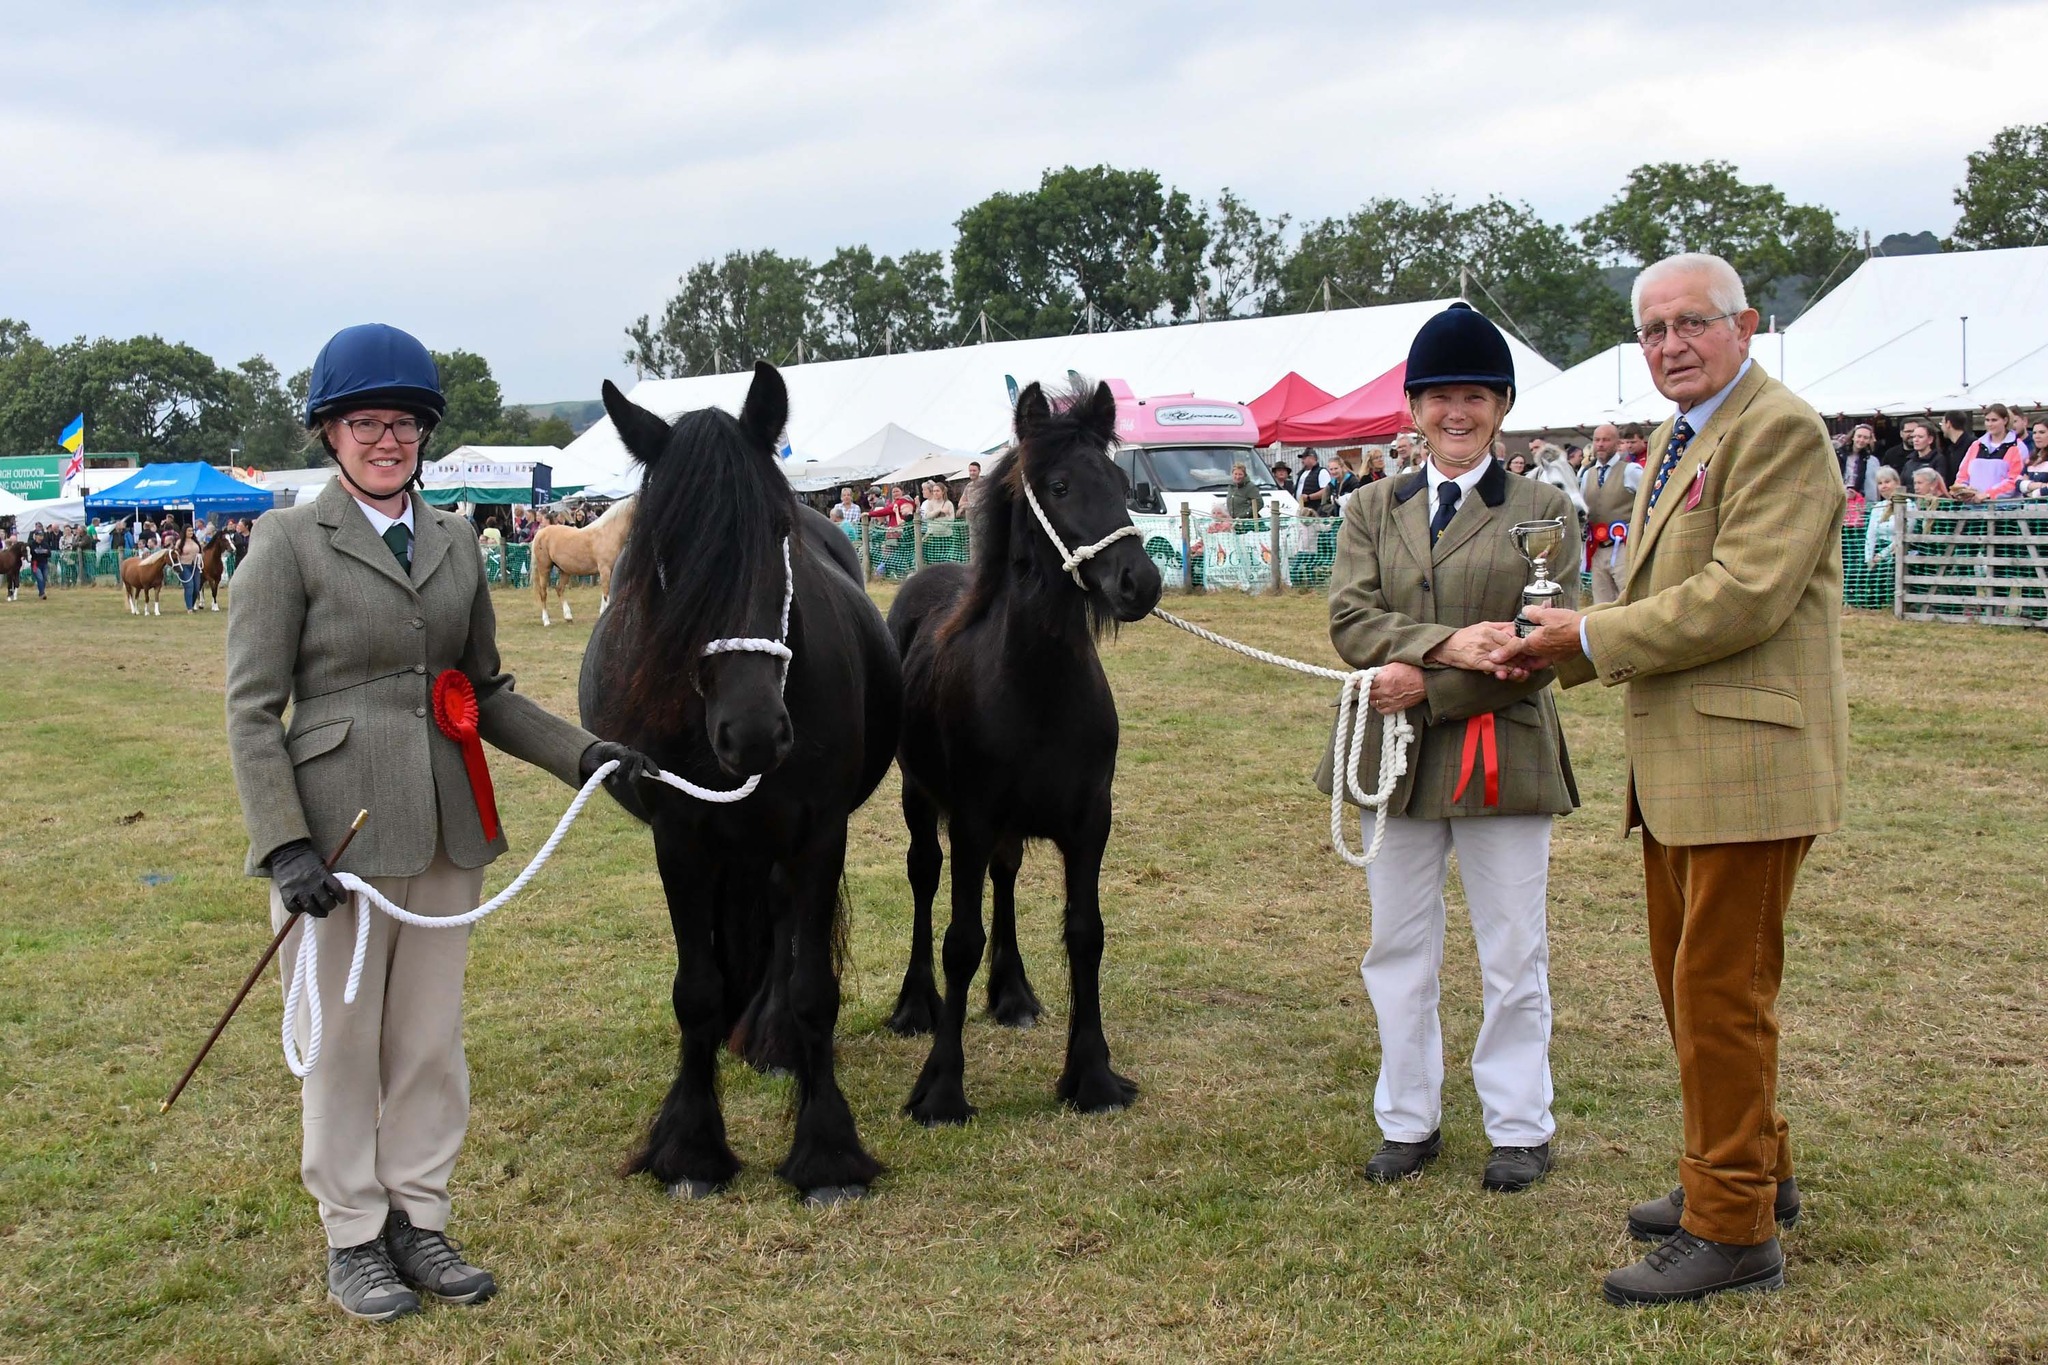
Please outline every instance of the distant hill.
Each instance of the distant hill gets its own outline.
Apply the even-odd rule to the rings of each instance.
[[[578,436],[605,416],[602,402],[598,400],[578,400],[562,402],[520,405],[538,422],[556,417],[568,423]]]

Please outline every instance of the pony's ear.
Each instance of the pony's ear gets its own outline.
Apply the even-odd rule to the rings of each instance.
[[[671,434],[669,424],[652,412],[632,402],[608,379],[602,384],[602,397],[605,408],[626,449],[643,466],[650,467],[659,460],[666,449]]]
[[[1084,430],[1099,438],[1106,444],[1115,439],[1116,399],[1108,383],[1099,383],[1087,398],[1077,403],[1077,415]]]
[[[773,453],[788,423],[789,403],[786,385],[776,368],[765,361],[757,361],[754,378],[738,419],[742,430],[764,448]]]
[[[1017,401],[1014,414],[1014,432],[1020,444],[1027,441],[1050,421],[1052,415],[1050,405],[1039,382],[1033,381],[1023,391]]]

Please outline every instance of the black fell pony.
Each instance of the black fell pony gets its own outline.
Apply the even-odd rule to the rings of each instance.
[[[665,770],[707,789],[730,790],[759,773],[760,786],[741,802],[715,805],[662,785],[627,793],[622,801],[650,824],[678,953],[672,1000],[681,1035],[678,1072],[642,1149],[628,1162],[682,1196],[703,1197],[727,1185],[741,1165],[728,1146],[716,1088],[717,1049],[728,1035],[756,1061],[772,1060],[794,1072],[797,1090],[793,1146],[777,1172],[814,1204],[861,1196],[882,1169],[862,1145],[833,1068],[847,908],[841,894],[848,820],[888,770],[900,722],[899,658],[843,534],[795,498],[772,452],[787,419],[788,394],[776,369],[760,364],[738,419],[712,408],[684,414],[672,427],[605,384],[604,404],[625,445],[646,471],[634,524],[619,561],[611,606],[594,628],[579,680],[582,721],[593,733],[640,748]],[[714,638],[777,639],[785,595],[784,544],[795,586],[788,627],[789,663],[762,652],[703,652]]]
[[[889,627],[904,657],[904,718],[899,753],[915,915],[911,957],[891,1027],[903,1034],[937,1030],[934,1044],[905,1110],[925,1125],[964,1122],[974,1113],[964,1091],[962,1037],[969,989],[985,948],[981,906],[984,879],[994,884],[994,947],[990,960],[989,1008],[1000,1022],[1028,1027],[1040,1014],[1016,943],[1014,887],[1026,839],[1049,839],[1063,855],[1065,887],[1064,940],[1069,963],[1072,1017],[1058,1097],[1084,1113],[1123,1108],[1135,1099],[1138,1085],[1112,1070],[1100,1015],[1099,974],[1104,935],[1097,885],[1112,816],[1111,791],[1119,734],[1115,702],[1097,654],[1096,639],[1115,622],[1144,618],[1161,596],[1161,575],[1134,534],[1116,541],[1078,566],[1078,586],[1025,496],[1028,486],[1070,552],[1092,545],[1129,523],[1126,479],[1108,456],[1116,405],[1107,385],[1077,392],[1056,409],[1035,382],[1021,394],[1014,413],[1017,445],[988,478],[974,505],[973,564],[929,566],[908,580],[889,612]],[[943,864],[937,826],[948,820],[952,858],[952,916],[943,943],[946,995],[939,1000],[932,973],[932,906]]]

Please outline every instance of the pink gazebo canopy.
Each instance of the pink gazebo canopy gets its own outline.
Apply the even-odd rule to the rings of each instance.
[[[1320,407],[1332,401],[1333,396],[1291,370],[1267,391],[1247,404],[1258,426],[1258,445],[1268,445],[1276,439],[1276,427],[1282,420]]]
[[[1361,387],[1317,407],[1279,420],[1269,436],[1262,425],[1261,438],[1303,446],[1322,446],[1390,438],[1411,424],[1405,387],[1405,360]]]

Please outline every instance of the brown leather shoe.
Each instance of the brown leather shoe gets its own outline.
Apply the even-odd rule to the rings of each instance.
[[[1683,1187],[1676,1187],[1667,1195],[1633,1205],[1627,1216],[1627,1229],[1631,1238],[1640,1241],[1661,1241],[1674,1235],[1680,1230],[1684,1199]],[[1801,1216],[1801,1201],[1795,1178],[1789,1177],[1778,1184],[1774,1207],[1775,1219],[1780,1228],[1792,1226]]]
[[[1425,1166],[1440,1154],[1442,1141],[1439,1129],[1420,1142],[1384,1141],[1364,1169],[1365,1178],[1376,1183],[1389,1183],[1420,1175]]]
[[[1623,1306],[1643,1306],[1696,1300],[1726,1292],[1768,1292],[1784,1287],[1784,1258],[1777,1238],[1752,1247],[1709,1242],[1682,1230],[1650,1251],[1641,1261],[1607,1274],[1602,1291],[1608,1302]]]

